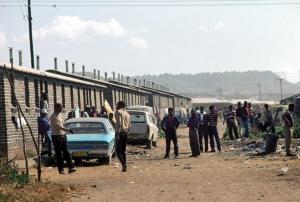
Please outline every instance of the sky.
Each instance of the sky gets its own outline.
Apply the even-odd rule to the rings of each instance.
[[[295,82],[300,81],[300,5],[284,5],[280,6],[237,6],[203,7],[61,7],[32,7],[32,14],[33,20],[34,54],[40,56],[41,69],[48,69],[53,68],[53,58],[58,57],[59,70],[65,70],[64,61],[75,62],[76,70],[81,72],[81,66],[85,65],[87,70],[91,71],[95,68],[100,70],[101,74],[115,72],[130,76],[146,74],[176,73],[190,73],[259,70],[271,70],[275,72],[283,72],[288,81]],[[28,23],[26,19],[27,9],[21,6],[12,8],[0,7],[0,61],[8,61],[8,47],[13,47],[15,60],[17,62],[17,50],[22,50],[24,55],[24,66],[30,66],[29,56]],[[0,0],[1,5],[6,3]]]

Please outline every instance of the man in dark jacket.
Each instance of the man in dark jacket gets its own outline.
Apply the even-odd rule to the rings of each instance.
[[[38,126],[39,133],[41,136],[42,142],[46,142],[45,143],[47,146],[47,151],[48,157],[51,157],[52,155],[51,139],[50,138],[48,135],[48,134],[50,130],[50,122],[48,117],[48,113],[46,109],[45,108],[41,110],[41,116],[39,117]]]
[[[210,113],[208,114],[209,120],[209,135],[211,148],[211,152],[215,152],[215,146],[214,141],[216,141],[218,151],[221,152],[221,145],[218,132],[217,126],[219,114],[214,105],[211,105],[209,108]]]
[[[166,142],[166,151],[164,159],[165,158],[169,158],[170,149],[171,141],[173,142],[174,146],[174,150],[175,158],[179,157],[178,156],[178,149],[177,138],[176,129],[177,129],[179,125],[179,121],[178,120],[173,114],[173,108],[169,108],[168,111],[168,115],[164,117],[161,123],[161,127],[165,134]]]

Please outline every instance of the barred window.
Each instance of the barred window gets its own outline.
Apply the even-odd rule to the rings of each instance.
[[[81,108],[81,99],[80,92],[80,88],[78,85],[77,90],[78,103],[78,107]]]
[[[65,106],[65,88],[64,84],[61,84],[61,89],[62,103],[62,107],[64,110]]]
[[[26,107],[30,107],[30,95],[29,86],[29,82],[28,78],[25,78],[24,80],[25,94],[25,105]]]
[[[39,100],[40,97],[39,94],[40,96],[39,91],[39,86],[38,88],[39,84],[37,79],[34,79],[34,85],[35,99],[35,107],[39,108],[40,101]]]
[[[73,91],[73,87],[74,86],[70,85],[70,96],[71,100],[70,98],[71,102],[71,108],[73,109],[74,108],[74,104]]]
[[[57,97],[56,84],[57,83],[53,82],[53,101],[55,105],[57,102]]]

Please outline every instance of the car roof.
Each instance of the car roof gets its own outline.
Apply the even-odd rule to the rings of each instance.
[[[132,113],[130,112],[136,113],[140,113],[147,114],[151,115],[149,112],[140,110],[125,110],[129,113]]]
[[[65,121],[65,124],[72,123],[84,122],[89,123],[99,123],[104,122],[108,119],[105,118],[95,117],[92,117],[88,118],[75,118],[67,119],[69,120]]]

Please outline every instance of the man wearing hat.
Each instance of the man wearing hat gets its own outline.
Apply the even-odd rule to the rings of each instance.
[[[38,124],[39,134],[41,135],[42,141],[43,143],[44,141],[47,146],[47,151],[48,157],[51,157],[52,155],[51,148],[52,150],[51,144],[51,140],[49,136],[48,137],[48,133],[50,130],[50,121],[49,121],[47,109],[46,110],[45,108],[41,110],[41,116],[39,118]]]

